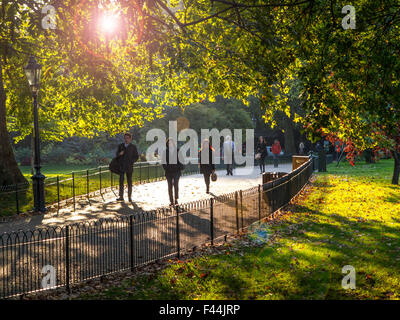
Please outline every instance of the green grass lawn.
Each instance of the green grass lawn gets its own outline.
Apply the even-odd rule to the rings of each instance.
[[[358,164],[354,167],[342,163],[337,169],[334,163],[328,166],[328,173],[319,174],[305,194],[298,199],[297,203],[287,208],[286,213],[268,226],[271,233],[269,241],[261,245],[244,245],[240,241],[232,246],[226,246],[220,253],[170,262],[164,269],[153,274],[132,276],[124,279],[119,286],[110,287],[97,293],[82,295],[79,299],[344,299],[400,299],[400,187],[390,185],[393,162],[389,160],[383,160],[376,164]],[[341,283],[344,276],[341,268],[346,265],[354,266],[356,273],[356,289],[343,289]]]
[[[85,171],[89,168],[96,168],[96,166],[94,165],[70,165],[44,164],[41,169],[41,172],[48,178],[53,178],[58,176],[61,178],[71,177],[71,173],[73,172],[80,171]],[[25,177],[26,177],[29,181],[32,175],[31,172],[31,167],[29,166],[20,166],[21,171]]]

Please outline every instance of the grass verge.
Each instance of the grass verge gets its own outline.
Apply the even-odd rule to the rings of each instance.
[[[304,193],[275,220],[268,223],[269,237],[265,243],[256,243],[248,237],[223,245],[213,253],[206,250],[205,254],[193,256],[189,255],[184,259],[179,261],[173,260],[154,271],[130,274],[93,290],[79,291],[75,295],[75,299],[400,299],[400,187],[391,185],[389,179],[391,168],[390,161],[382,161],[376,164],[351,167],[345,164],[333,169],[335,164],[329,165],[327,174],[318,174]],[[354,266],[356,274],[356,289],[342,289],[343,276],[342,268],[347,265]]]

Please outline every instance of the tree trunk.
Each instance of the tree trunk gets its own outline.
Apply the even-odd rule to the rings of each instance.
[[[17,183],[27,182],[27,181],[21,172],[16,161],[12,147],[10,142],[10,138],[7,130],[6,119],[6,94],[4,89],[3,78],[3,73],[1,61],[0,62],[0,185],[5,185]]]
[[[289,154],[293,155],[297,154],[297,152],[294,139],[294,129],[292,120],[285,115],[282,124],[284,129],[285,149],[285,155]]]
[[[399,184],[400,168],[400,153],[396,151],[392,151],[393,156],[395,161],[394,166],[394,170],[392,180],[392,184],[398,185]]]

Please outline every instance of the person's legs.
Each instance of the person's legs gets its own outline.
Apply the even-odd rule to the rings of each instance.
[[[206,190],[207,194],[209,192],[210,178],[210,173],[204,173],[203,176],[204,174],[204,178],[206,186]]]
[[[166,177],[168,185],[168,191],[170,202],[170,204],[173,204],[174,200],[173,195],[173,181],[174,179],[173,175],[169,174],[166,174]]]
[[[173,183],[174,187],[175,203],[176,205],[177,203],[177,201],[179,197],[179,182],[180,174],[179,172],[175,175]]]
[[[275,153],[273,157],[274,157],[274,167],[277,168],[278,166],[278,157]]]
[[[265,169],[265,158],[262,157],[259,159],[260,173],[264,173]]]
[[[132,191],[132,176],[133,172],[128,172],[126,173],[127,177],[128,191],[128,197],[129,201],[131,201]]]
[[[119,199],[123,199],[124,193],[124,177],[125,173],[121,173],[119,177]]]
[[[166,174],[166,177],[168,185],[168,195],[169,193],[170,204],[173,204],[174,200],[173,199],[173,189],[172,191],[173,183],[173,176],[169,174]]]

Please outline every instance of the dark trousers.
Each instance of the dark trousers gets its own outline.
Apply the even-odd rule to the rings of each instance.
[[[126,173],[128,188],[128,197],[130,200],[132,193],[132,172],[128,172],[120,174],[119,181],[119,194],[120,198],[123,198],[124,192],[124,177]]]
[[[261,157],[259,160],[260,171],[263,173],[264,171],[265,173],[265,157]]]
[[[174,172],[172,173],[166,173],[166,177],[168,185],[168,191],[171,204],[172,203],[174,203],[174,195],[175,193],[175,199],[176,201],[179,197],[179,190],[178,183],[179,185],[180,172]],[[174,190],[174,194],[173,193]]]
[[[228,174],[233,175],[233,164],[226,164],[227,175]]]
[[[276,154],[273,155],[274,161],[274,166],[275,168],[278,167],[278,155]]]
[[[210,179],[211,173],[203,173],[204,178],[206,186],[207,191],[209,191]]]

